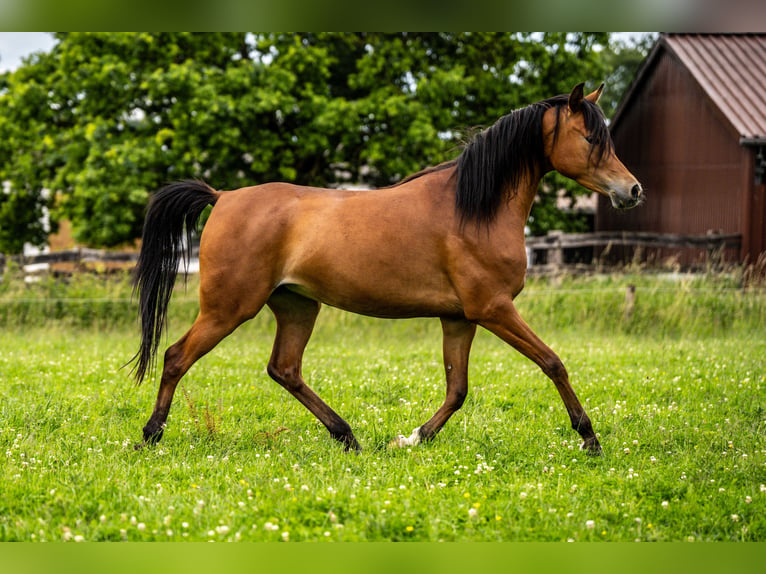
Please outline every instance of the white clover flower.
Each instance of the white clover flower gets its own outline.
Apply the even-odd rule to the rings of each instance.
[[[469,519],[470,518],[476,518],[478,515],[478,511],[476,508],[472,507],[468,510]]]
[[[281,533],[281,536],[282,540],[286,542],[289,541],[289,532],[285,531]]]
[[[592,520],[587,520],[585,524],[587,529],[591,530],[595,528],[595,522]]]
[[[669,507],[669,503],[667,500],[663,500],[661,503],[662,508],[666,509]]]
[[[734,522],[739,522],[740,518],[739,515],[735,514],[732,514],[731,516],[731,520]]]

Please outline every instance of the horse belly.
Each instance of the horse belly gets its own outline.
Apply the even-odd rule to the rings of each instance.
[[[436,316],[461,314],[460,303],[443,270],[431,258],[403,249],[381,246],[377,249],[361,250],[357,247],[321,249],[294,266],[285,276],[283,283],[292,290],[332,306],[364,315],[393,318],[398,317]]]
[[[337,308],[362,315],[384,318],[406,318],[421,317],[462,316],[462,310],[457,300],[443,297],[439,294],[430,295],[421,293],[404,298],[386,293],[371,291],[341,292],[337,290],[327,289],[322,286],[315,287],[298,284],[286,284],[287,288],[295,292]]]

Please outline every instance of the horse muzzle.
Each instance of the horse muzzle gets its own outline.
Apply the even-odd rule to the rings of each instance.
[[[644,191],[640,183],[637,182],[628,189],[617,190],[613,189],[608,192],[608,195],[614,208],[624,210],[633,208],[642,203],[644,196]]]

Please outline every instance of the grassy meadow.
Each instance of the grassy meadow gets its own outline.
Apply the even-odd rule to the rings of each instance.
[[[468,399],[432,443],[396,451],[385,446],[397,433],[408,435],[437,409],[445,395],[438,320],[386,321],[355,316],[324,307],[304,360],[304,376],[311,387],[350,423],[364,451],[357,455],[344,453],[312,415],[265,374],[275,324],[267,310],[246,324],[195,365],[179,385],[163,441],[154,448],[133,449],[155,400],[157,376],[137,388],[123,366],[136,351],[139,336],[127,281],[77,276],[66,283],[51,279],[32,286],[6,279],[0,286],[0,485],[0,541],[35,541],[766,541],[766,295],[762,289],[743,290],[729,277],[675,277],[616,275],[554,281],[532,280],[517,301],[523,317],[561,355],[605,449],[602,457],[586,457],[552,383],[529,361],[481,329],[472,349]],[[194,279],[185,293],[181,284],[171,307],[169,340],[182,335],[196,312]],[[625,287],[636,284],[635,305],[626,309]]]

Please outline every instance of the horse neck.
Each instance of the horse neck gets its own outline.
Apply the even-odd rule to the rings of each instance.
[[[510,200],[507,202],[508,210],[502,210],[498,217],[508,216],[518,220],[525,224],[529,216],[536,197],[540,182],[546,170],[542,167],[536,167],[532,172],[522,177],[518,186],[513,190],[508,190],[507,196]]]

